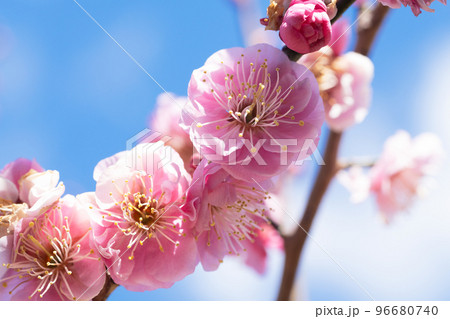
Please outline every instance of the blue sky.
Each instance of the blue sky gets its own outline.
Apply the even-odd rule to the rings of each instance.
[[[17,0],[0,2],[0,155],[0,167],[18,157],[36,158],[45,168],[59,170],[68,192],[74,194],[93,190],[92,170],[99,160],[125,149],[127,140],[145,127],[155,101],[162,90],[71,0]],[[346,191],[338,183],[333,184],[319,215],[312,234],[323,247],[377,299],[450,299],[448,268],[450,264],[449,250],[450,236],[445,227],[450,221],[444,188],[449,182],[450,173],[445,169],[438,180],[437,190],[390,226],[383,225],[372,202],[355,206],[348,203]],[[449,9],[436,1],[432,6],[437,13],[424,13],[416,19],[407,7],[392,11],[372,54],[375,65],[374,98],[370,114],[364,123],[348,131],[344,138],[342,155],[376,155],[381,150],[384,140],[399,128],[406,129],[414,135],[424,131],[440,133],[448,150],[450,136],[447,124],[450,106],[446,91],[450,85],[448,57],[450,53]],[[192,70],[201,66],[208,56],[219,49],[244,45],[235,9],[227,0],[171,1],[117,1],[80,0],[80,4],[168,91],[184,96]],[[279,252],[273,252],[267,275],[262,277],[247,269],[237,260],[228,260],[218,272],[205,273],[201,269],[170,289],[144,293],[131,293],[119,288],[111,298],[115,300],[147,300],[274,299],[283,261]],[[314,243],[308,242],[298,282],[298,294],[304,298],[316,300],[338,300],[367,299],[363,291]],[[304,203],[301,199],[307,193],[309,173],[298,184],[299,201],[290,204],[293,216]],[[355,12],[350,12],[347,17],[354,20]]]

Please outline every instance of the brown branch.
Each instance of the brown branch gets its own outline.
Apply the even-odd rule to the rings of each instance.
[[[379,3],[378,3],[373,10],[366,13],[364,7],[361,8],[359,16],[360,18],[357,31],[358,39],[354,51],[367,56],[371,49],[376,36],[390,8]],[[364,15],[360,13],[365,12]]]
[[[324,156],[325,165],[321,166],[312,190],[302,218],[300,222],[300,226],[293,235],[285,237],[285,262],[283,276],[278,297],[278,300],[289,300],[298,266],[301,253],[308,234],[310,230],[317,211],[330,182],[335,174],[338,151],[342,134],[331,131],[328,140]]]
[[[324,156],[325,165],[321,167],[315,181],[312,189],[298,229],[292,235],[284,237],[285,247],[285,262],[283,276],[278,296],[278,300],[289,300],[291,295],[301,254],[308,235],[321,202],[338,168],[337,159],[342,134],[336,132],[330,131]],[[388,10],[383,5],[383,9],[379,3],[372,11],[365,14],[366,18],[363,25],[358,30],[358,39],[355,51],[367,55],[372,45],[376,35]]]
[[[115,283],[114,282],[108,274],[107,277],[105,284],[100,292],[96,297],[91,300],[96,301],[106,301],[107,299],[111,294],[119,285],[118,285]]]

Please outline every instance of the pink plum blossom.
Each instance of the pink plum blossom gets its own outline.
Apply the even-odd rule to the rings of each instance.
[[[95,193],[81,194],[80,199],[89,203],[95,242],[113,280],[129,290],[136,291],[153,290],[159,288],[169,288],[176,282],[193,272],[198,262],[198,257],[194,238],[188,227],[189,222],[184,217],[180,207],[185,202],[185,197],[191,178],[183,167],[183,161],[173,149],[160,142],[140,144],[131,150],[119,153],[100,162],[93,173],[97,184]]]
[[[37,217],[41,212],[45,211],[63,195],[65,188],[63,184],[59,182],[59,173],[56,171],[45,171],[34,161],[21,158],[5,166],[5,167],[0,173],[0,237],[12,232],[16,223],[22,218],[26,216]]]
[[[104,265],[91,247],[91,236],[89,216],[77,200],[72,195],[67,195],[58,202],[58,204],[36,218],[27,217],[19,222],[14,233],[13,243],[6,246],[12,246],[10,262],[3,265],[7,270],[0,282],[0,300],[90,300],[98,294],[105,283],[106,273]],[[4,238],[12,239],[12,235]]]
[[[436,135],[429,133],[424,133],[412,139],[408,133],[404,131],[400,131],[386,141],[382,155],[370,172],[369,175],[371,181],[370,190],[375,195],[378,206],[383,215],[389,220],[393,214],[399,211],[405,210],[409,208],[414,198],[418,195],[423,177],[436,172],[436,170],[443,156],[443,149],[440,140]]]
[[[372,92],[371,84],[374,72],[374,66],[370,59],[358,53],[352,52],[342,54],[348,41],[347,36],[345,32],[348,28],[346,23],[338,21],[333,27],[333,31],[336,36],[335,40],[331,42],[332,47],[326,47],[319,51],[309,54],[303,56],[299,62],[310,68],[316,76],[324,103],[326,121],[331,130],[340,132],[363,121],[367,115],[371,100]]]
[[[435,12],[435,10],[429,7],[434,0],[379,0],[383,5],[388,6],[391,8],[399,8],[402,6],[401,5],[410,7],[414,15],[417,16],[422,13],[422,10],[429,12]],[[437,0],[440,2],[445,5],[447,4],[447,0]]]
[[[166,145],[171,146],[176,151],[184,161],[186,169],[190,168],[190,164],[193,154],[194,149],[189,137],[185,130],[180,127],[179,123],[182,109],[189,101],[187,97],[179,97],[171,93],[163,93],[158,96],[156,104],[156,109],[151,118],[149,125],[151,129],[164,135],[162,139]]]
[[[243,255],[245,262],[259,273],[263,273],[265,269],[267,252],[266,251],[267,246],[275,246],[279,249],[279,236],[269,231],[268,216],[271,209],[265,204],[270,194],[260,189],[260,185],[242,181],[234,178],[218,164],[211,163],[203,159],[194,173],[192,185],[188,192],[186,204],[182,208],[195,222],[193,232],[196,237],[199,254],[203,268],[207,271],[213,271],[217,269],[226,255],[235,256]]]
[[[202,67],[193,72],[187,93],[191,102],[183,111],[182,124],[189,132],[194,145],[202,156],[210,161],[221,164],[226,171],[237,178],[262,180],[278,174],[287,168],[293,161],[305,159],[314,151],[321,133],[321,126],[324,120],[323,107],[315,77],[304,66],[290,61],[280,50],[266,44],[260,44],[247,48],[233,48],[219,51],[211,56]],[[312,140],[313,147],[303,147]]]
[[[342,184],[348,188],[352,194],[352,200],[355,202],[362,202],[371,193],[375,196],[378,208],[386,221],[390,221],[396,212],[407,210],[411,205],[416,197],[420,194],[423,187],[423,181],[425,177],[436,172],[443,156],[443,151],[441,143],[439,139],[436,135],[429,133],[424,133],[412,139],[408,133],[404,131],[400,131],[386,141],[383,152],[380,158],[370,170],[368,174],[364,173],[361,167],[353,167],[347,172],[343,171],[339,173],[338,177]]]
[[[286,12],[280,27],[280,37],[285,44],[291,49],[299,53],[308,53],[316,51],[325,46],[330,42],[332,32],[330,19],[327,13],[327,7],[322,0],[293,0]]]

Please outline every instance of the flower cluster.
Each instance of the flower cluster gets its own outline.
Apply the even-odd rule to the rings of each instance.
[[[279,36],[288,48],[298,53],[303,54],[315,52],[333,42],[331,21],[337,14],[337,0],[294,0],[290,1],[282,0],[271,0],[267,10],[267,17],[260,20],[260,23],[265,26],[265,30],[270,30],[279,31]],[[402,5],[410,7],[416,17],[424,10],[428,12],[435,12],[429,7],[434,0],[379,0],[380,3],[391,8],[400,8]],[[447,0],[437,0],[445,5]],[[361,1],[357,1],[357,5],[362,5]]]
[[[0,258],[2,263],[0,295],[2,299],[25,300],[91,300],[100,292],[108,278],[130,290],[139,291],[168,288],[194,271],[199,262],[206,271],[216,270],[227,256],[242,256],[246,264],[262,274],[265,270],[267,249],[271,247],[281,248],[279,235],[270,223],[275,209],[271,205],[272,178],[284,172],[296,161],[307,157],[316,149],[324,119],[323,106],[315,76],[302,65],[289,61],[282,51],[268,45],[257,45],[246,49],[234,48],[217,52],[207,60],[204,66],[193,72],[187,98],[166,94],[159,97],[156,111],[150,122],[151,128],[159,133],[154,141],[145,140],[133,148],[100,161],[94,170],[95,191],[73,196],[63,194],[65,190],[57,171],[44,171],[36,162],[20,159],[6,166],[0,174]]]
[[[134,147],[100,161],[94,169],[95,191],[76,195],[64,195],[65,189],[56,171],[46,171],[34,161],[19,159],[5,167],[0,173],[0,299],[8,300],[93,300],[109,280],[132,291],[144,291],[170,287],[193,272],[200,263],[206,271],[215,271],[228,256],[241,257],[247,265],[262,275],[266,268],[267,249],[273,248],[283,249],[280,237],[272,223],[279,221],[279,208],[273,196],[296,166],[310,156],[317,147],[325,119],[333,131],[341,131],[362,120],[367,112],[373,68],[369,59],[355,53],[342,54],[347,44],[346,25],[338,23],[333,27],[333,35],[317,28],[303,25],[298,28],[309,50],[321,48],[318,52],[305,55],[299,63],[293,62],[280,50],[266,44],[221,50],[211,56],[201,68],[193,71],[189,84],[187,98],[165,93],[158,98],[156,111],[149,122],[153,132]],[[387,142],[385,151],[365,180],[354,170],[340,178],[350,187],[357,187],[354,197],[359,200],[364,199],[371,190],[376,196],[379,207],[388,219],[397,210],[406,209],[417,192],[419,183],[435,161],[440,149],[438,141],[432,135],[424,135],[413,140],[402,131]],[[326,5],[306,1],[291,1],[279,33],[292,32],[297,6],[306,5],[307,21],[329,21]],[[316,16],[317,6],[323,14]]]

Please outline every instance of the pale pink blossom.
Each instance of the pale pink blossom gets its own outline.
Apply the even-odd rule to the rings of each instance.
[[[339,180],[351,193],[352,202],[363,202],[371,193],[375,196],[378,208],[386,221],[390,221],[396,212],[407,210],[423,189],[424,178],[435,173],[443,157],[443,150],[440,140],[436,135],[429,133],[424,133],[412,139],[406,131],[400,131],[387,140],[382,154],[367,174],[361,167],[355,166],[346,171],[341,171],[338,175]]]
[[[79,197],[89,205],[96,245],[114,281],[129,290],[136,291],[152,290],[159,288],[168,288],[194,271],[198,258],[195,241],[187,226],[188,222],[179,207],[185,202],[185,194],[192,179],[183,167],[183,161],[173,149],[160,142],[140,144],[132,150],[119,153],[100,162],[93,173],[97,184],[95,193],[84,194]]]
[[[269,226],[268,221],[270,209],[266,204],[269,194],[261,189],[260,185],[235,179],[217,164],[202,160],[194,173],[193,179],[194,181],[188,192],[186,203],[183,207],[184,212],[195,222],[193,232],[196,237],[198,250],[203,268],[207,271],[215,271],[223,261],[225,256],[238,256],[242,255],[246,263],[260,273],[265,272],[266,258],[267,254],[266,250],[268,246],[280,248],[277,240],[277,235],[272,232],[266,231]],[[264,186],[269,187],[266,181]]]
[[[36,217],[41,213],[46,210],[61,197],[64,192],[65,188],[63,184],[59,182],[59,173],[56,171],[45,171],[34,161],[21,158],[5,166],[5,167],[0,173],[0,237],[12,232],[16,223],[22,218],[26,216]]]
[[[191,139],[202,156],[211,161],[221,164],[225,170],[236,178],[261,180],[278,174],[287,168],[293,161],[306,159],[314,150],[320,137],[321,127],[324,119],[323,106],[315,77],[304,66],[290,61],[285,54],[278,49],[266,44],[260,44],[247,48],[233,48],[219,51],[211,56],[201,68],[194,71],[189,86],[188,93],[191,103],[183,110],[182,121],[185,128],[189,130]],[[312,142],[313,148],[310,143],[305,147],[306,142]]]
[[[36,218],[25,218],[19,222],[14,233],[13,243],[5,246],[12,246],[10,261],[2,266],[8,270],[0,281],[0,300],[90,300],[99,293],[105,282],[106,274],[104,265],[91,246],[91,233],[89,216],[86,211],[73,196],[67,195],[58,202],[58,204]],[[4,238],[12,239],[12,235]]]
[[[412,139],[408,133],[404,131],[400,131],[386,141],[382,155],[375,165],[370,171],[369,175],[370,179],[370,190],[375,196],[379,209],[388,221],[396,212],[408,209],[419,193],[422,181],[425,176],[435,173],[442,158],[443,154],[443,149],[440,140],[436,135],[429,133],[422,134]]]
[[[399,8],[402,6],[401,5],[410,7],[414,15],[417,16],[422,13],[422,10],[429,12],[435,12],[435,10],[430,8],[431,3],[435,0],[379,0],[383,5],[388,6],[391,8]],[[440,2],[445,5],[447,4],[447,0],[437,0]]]
[[[330,19],[327,13],[327,7],[322,0],[293,0],[290,4],[289,8],[287,9],[280,27],[280,37],[285,44],[291,49],[299,53],[308,53],[316,51],[325,46],[330,42],[332,32]]]
[[[348,28],[346,23],[339,21],[332,27],[336,38],[331,43],[332,47],[326,47],[319,51],[309,54],[303,56],[299,62],[310,68],[316,76],[324,103],[326,121],[331,130],[340,132],[363,121],[368,113],[368,109],[371,103],[372,91],[371,85],[374,73],[374,66],[370,59],[358,53],[350,52],[343,54],[344,49],[348,41],[347,32]]]
[[[185,169],[189,168],[191,159],[193,155],[194,148],[186,131],[180,127],[179,123],[183,107],[189,102],[188,97],[180,97],[170,93],[163,93],[158,96],[154,112],[152,114],[149,125],[151,129],[163,135],[162,138],[166,145],[170,146],[178,152],[185,164]]]

